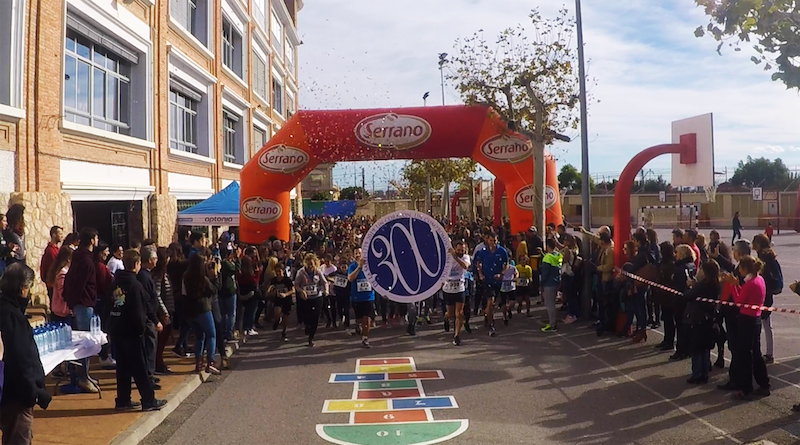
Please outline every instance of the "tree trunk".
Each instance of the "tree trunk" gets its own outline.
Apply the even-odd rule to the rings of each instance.
[[[470,221],[476,221],[477,217],[476,199],[475,188],[475,183],[473,178],[470,178],[470,206],[471,204],[470,213]]]
[[[449,187],[450,189],[450,182],[445,182],[442,197],[442,214],[443,218],[447,218],[449,216],[450,198]]]
[[[546,218],[545,195],[545,186],[546,182],[545,173],[544,150],[544,116],[545,112],[544,103],[538,98],[529,82],[525,87],[534,104],[536,113],[534,133],[532,140],[533,150],[533,188],[536,198],[533,204],[533,222],[540,234],[545,234]]]

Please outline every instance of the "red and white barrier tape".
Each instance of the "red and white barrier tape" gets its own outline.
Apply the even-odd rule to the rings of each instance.
[[[694,300],[701,302],[711,303],[749,309],[781,313],[800,314],[800,310],[796,309],[789,309],[765,306],[752,305],[699,297]],[[622,275],[673,294],[677,296],[683,296],[682,292],[676,290],[658,283],[648,280],[642,277],[625,271],[618,268],[615,270]]]

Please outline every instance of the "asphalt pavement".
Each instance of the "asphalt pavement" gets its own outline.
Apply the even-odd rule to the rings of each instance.
[[[764,438],[779,444],[800,443],[800,415],[792,413],[791,406],[800,401],[800,343],[800,325],[796,315],[773,314],[776,363],[769,366],[773,395],[751,402],[734,401],[728,393],[717,390],[715,385],[726,382],[728,369],[714,370],[708,385],[687,385],[690,361],[668,362],[667,355],[652,349],[662,339],[658,331],[650,331],[647,343],[635,345],[615,337],[598,337],[585,321],[561,327],[558,333],[543,334],[539,331],[545,315],[542,307],[536,305],[533,318],[516,315],[507,328],[498,320],[498,336],[490,339],[481,322],[473,334],[463,334],[463,346],[452,346],[440,323],[422,326],[416,339],[408,337],[402,327],[374,329],[371,349],[361,349],[359,338],[321,327],[315,347],[307,348],[301,331],[291,330],[289,343],[282,343],[277,332],[265,330],[238,351],[231,370],[203,385],[142,442],[146,445],[219,444],[321,445],[328,443],[317,434],[317,425],[349,424],[349,413],[323,413],[324,401],[351,399],[354,395],[353,383],[328,383],[333,373],[355,373],[357,359],[382,358],[412,358],[415,371],[440,370],[444,379],[420,380],[426,398],[452,396],[458,407],[426,411],[435,421],[468,419],[468,429],[445,443],[461,444],[741,444]],[[800,310],[800,297],[791,293],[787,285],[800,276],[800,234],[785,234],[775,237],[775,248],[787,282],[783,293],[776,298],[776,306]],[[401,444],[415,428],[399,425],[363,431],[372,438],[363,443]],[[670,231],[658,231],[666,240]]]

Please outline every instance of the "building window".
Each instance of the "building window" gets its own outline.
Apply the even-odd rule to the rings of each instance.
[[[287,89],[286,100],[286,115],[287,119],[291,117],[296,111],[295,94],[291,91]]]
[[[283,26],[274,9],[271,12],[271,17],[270,28],[272,44],[273,48],[277,49],[277,54],[279,58],[283,56]]]
[[[70,28],[67,30],[65,42],[65,73],[64,94],[65,120],[121,134],[130,135],[130,114],[131,66],[139,61],[134,53],[126,50],[109,39],[84,27],[92,39]],[[72,18],[68,16],[69,26]],[[98,44],[103,41],[107,46]]]
[[[273,76],[272,84],[273,104],[273,108],[278,114],[282,115],[284,114],[283,103],[283,87],[282,82],[279,77]]]
[[[252,72],[251,87],[255,93],[259,95],[262,99],[266,99],[268,97],[267,84],[267,63],[254,51],[252,55]]]
[[[172,80],[169,94],[170,110],[169,132],[170,136],[170,148],[196,154],[198,153],[198,106],[201,99],[200,94],[196,93],[190,89]]]
[[[0,16],[0,60],[4,61],[0,65],[0,105],[4,105],[22,108],[22,69],[24,62],[23,44],[24,40],[24,14],[25,4],[24,0],[6,0],[1,3],[3,12]]]
[[[230,20],[223,16],[222,29],[222,42],[223,64],[241,78],[243,77],[242,48],[242,39],[241,35],[233,25]]]
[[[321,188],[323,185],[323,181],[324,177],[323,175],[318,173],[316,174],[312,173],[309,177],[310,177],[310,183],[312,187],[317,188]]]
[[[253,0],[253,15],[257,23],[261,26],[263,30],[267,31],[266,13],[266,0]]]
[[[267,140],[267,136],[266,131],[262,130],[257,127],[253,127],[253,153],[257,152],[266,144]]]
[[[208,17],[208,5],[207,0],[170,0],[169,12],[172,19],[192,35],[205,46],[209,46],[207,29]]]
[[[295,50],[293,44],[287,40],[285,44],[285,61],[286,67],[290,74],[294,75],[295,71],[294,65],[295,61]]]
[[[234,115],[225,110],[223,112],[223,134],[224,160],[225,162],[234,163],[236,162],[236,129],[238,122],[238,118]]]

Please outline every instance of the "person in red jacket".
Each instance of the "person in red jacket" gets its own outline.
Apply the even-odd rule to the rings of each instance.
[[[94,310],[97,300],[97,275],[93,252],[98,243],[98,233],[96,229],[90,228],[83,228],[79,235],[79,248],[74,252],[71,264],[64,281],[64,294],[66,303],[73,313],[73,329],[87,331],[91,330],[91,321],[94,315]],[[90,378],[88,372],[89,362],[88,358],[82,360],[81,377],[77,378],[74,369],[71,369],[70,375],[71,385],[65,388],[64,392],[79,391],[97,393],[99,391],[96,385]]]
[[[62,242],[64,237],[63,228],[54,225],[50,230],[50,241],[44,250],[40,263],[40,278],[44,281],[46,286],[50,304],[52,305],[53,293],[53,284],[46,281],[47,275],[58,254],[61,242]]]
[[[761,351],[761,309],[741,307],[737,319],[736,338],[733,354],[734,360],[731,367],[733,382],[738,391],[735,397],[741,400],[749,400],[753,395],[760,396],[770,396],[770,384],[766,366]],[[764,263],[750,255],[741,258],[737,270],[738,274],[744,278],[744,284],[740,285],[737,277],[731,274],[725,275],[725,280],[732,288],[732,295],[735,303],[753,305],[758,307],[763,306],[766,294],[766,285],[764,279],[760,274]],[[753,390],[753,378],[760,388]]]

